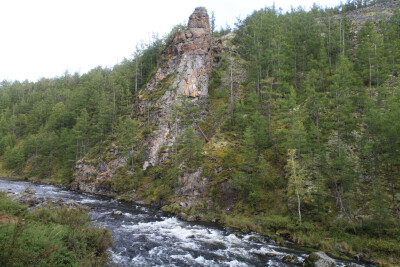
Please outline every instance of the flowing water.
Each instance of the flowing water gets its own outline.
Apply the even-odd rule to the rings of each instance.
[[[244,234],[238,237],[235,232],[220,227],[214,224],[207,224],[193,223],[182,221],[160,210],[119,201],[106,197],[64,190],[54,186],[41,184],[34,184],[24,181],[0,179],[0,190],[18,193],[22,192],[30,185],[36,192],[36,197],[42,197],[52,199],[72,200],[91,207],[90,215],[96,224],[110,229],[113,235],[114,245],[110,250],[113,256],[113,265],[126,266],[300,266],[309,253],[296,249],[279,246],[265,240],[262,236],[255,234]],[[285,262],[287,256],[294,256],[296,264]],[[122,215],[112,215],[112,211],[122,211]],[[346,266],[346,262],[338,261],[338,266]],[[263,255],[269,253],[269,257]]]

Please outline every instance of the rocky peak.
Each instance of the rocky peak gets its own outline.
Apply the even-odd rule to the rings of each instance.
[[[199,28],[203,28],[207,32],[211,31],[210,30],[209,17],[207,11],[205,7],[197,7],[194,12],[193,12],[189,18],[188,27],[188,29]]]
[[[195,98],[208,95],[208,81],[211,73],[212,51],[210,51],[211,41],[209,18],[207,11],[204,7],[198,7],[190,16],[187,31],[177,32],[171,46],[165,51],[164,56],[168,61],[168,67],[162,68],[158,71],[158,78],[161,79],[172,73],[175,77],[173,87],[176,88],[177,95],[183,95]]]
[[[158,128],[148,140],[148,148],[143,166],[143,170],[150,166],[156,166],[168,157],[168,153],[160,154],[161,148],[173,144],[183,131],[181,126],[171,125],[168,118],[172,116],[172,106],[180,103],[180,96],[185,96],[189,98],[204,109],[206,100],[208,96],[208,84],[212,66],[214,49],[212,47],[209,19],[207,11],[204,7],[198,7],[190,16],[187,29],[183,31],[176,33],[172,43],[164,52],[163,55],[165,62],[158,70],[155,76],[151,80],[145,90],[148,94],[158,90],[165,79],[170,81],[165,93],[156,103],[147,101],[143,101],[141,110],[146,110],[150,109],[155,105],[159,106],[158,112],[153,114],[153,122]],[[181,129],[180,131],[172,130],[174,129]]]

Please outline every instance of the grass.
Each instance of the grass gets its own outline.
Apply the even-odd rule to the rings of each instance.
[[[349,233],[345,227],[333,227],[310,221],[306,221],[301,224],[298,223],[297,217],[278,215],[256,215],[250,216],[230,215],[215,213],[214,215],[220,223],[226,226],[246,232],[254,231],[268,236],[274,239],[279,244],[285,245],[284,240],[289,240],[303,248],[308,248],[312,250],[321,250],[326,252],[331,256],[348,260],[352,260],[355,254],[362,253],[362,261],[372,261],[382,266],[399,266],[400,260],[397,255],[400,255],[400,248],[399,235],[386,236],[380,238],[361,233]],[[398,230],[398,226],[394,225],[392,227]]]
[[[0,222],[0,266],[104,266],[109,260],[110,256],[107,249],[113,245],[111,234],[108,229],[96,227],[90,224],[90,219],[87,214],[83,209],[73,209],[64,207],[42,208],[37,208],[29,212],[26,207],[10,200],[3,192],[0,192],[0,216],[6,216],[14,218],[7,222]]]

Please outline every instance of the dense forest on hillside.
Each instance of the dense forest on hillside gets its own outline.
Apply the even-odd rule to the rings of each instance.
[[[164,165],[140,171],[141,153],[130,154],[129,164],[110,186],[120,193],[135,189],[153,200],[173,200],[172,191],[179,185],[174,178],[180,171],[191,172],[201,168],[211,182],[210,197],[212,204],[206,203],[208,213],[216,215],[221,222],[290,239],[302,245],[315,247],[329,251],[338,256],[352,255],[362,251],[365,258],[381,259],[387,263],[400,263],[396,257],[400,252],[400,77],[400,12],[392,6],[393,16],[388,16],[373,9],[377,5],[395,5],[397,1],[382,3],[349,2],[342,7],[323,9],[315,5],[308,12],[300,8],[284,13],[272,7],[259,10],[236,24],[236,30],[213,31],[214,39],[222,38],[226,48],[221,56],[221,65],[213,70],[209,86],[210,108],[206,119],[197,121],[198,127],[189,127],[175,148],[176,152]],[[0,166],[5,175],[17,175],[35,179],[50,178],[59,183],[71,183],[76,162],[85,158],[92,159],[111,147],[118,147],[120,154],[131,153],[142,138],[151,134],[152,126],[145,114],[138,114],[136,105],[141,91],[162,61],[161,55],[181,26],[177,25],[165,38],[154,37],[153,41],[137,51],[132,59],[127,59],[110,69],[98,67],[83,75],[66,73],[57,78],[43,78],[35,82],[3,81],[0,86]],[[221,184],[227,181],[236,196],[227,203]],[[188,108],[176,112],[188,121],[194,121],[186,115],[195,111]],[[365,12],[357,16],[346,16],[353,11]],[[373,18],[364,23],[359,20],[360,16]],[[167,210],[176,211],[172,204]],[[150,181],[151,189],[144,185]]]

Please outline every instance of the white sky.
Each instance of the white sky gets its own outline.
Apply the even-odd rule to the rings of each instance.
[[[126,58],[130,58],[135,49],[136,45],[142,41],[147,42],[153,33],[159,33],[160,37],[168,33],[173,26],[179,23],[187,22],[189,16],[197,6],[205,6],[211,17],[211,10],[215,13],[217,29],[228,24],[233,27],[237,17],[244,18],[255,10],[273,5],[274,0],[125,0],[0,0],[0,80],[26,80],[35,81],[43,77],[53,77],[63,75],[64,71],[84,73],[97,66],[110,67]],[[300,1],[289,0],[281,2],[275,1],[276,8],[281,7],[284,11],[289,10],[291,6],[310,8],[314,2],[323,7],[339,5],[340,0],[306,0]]]

